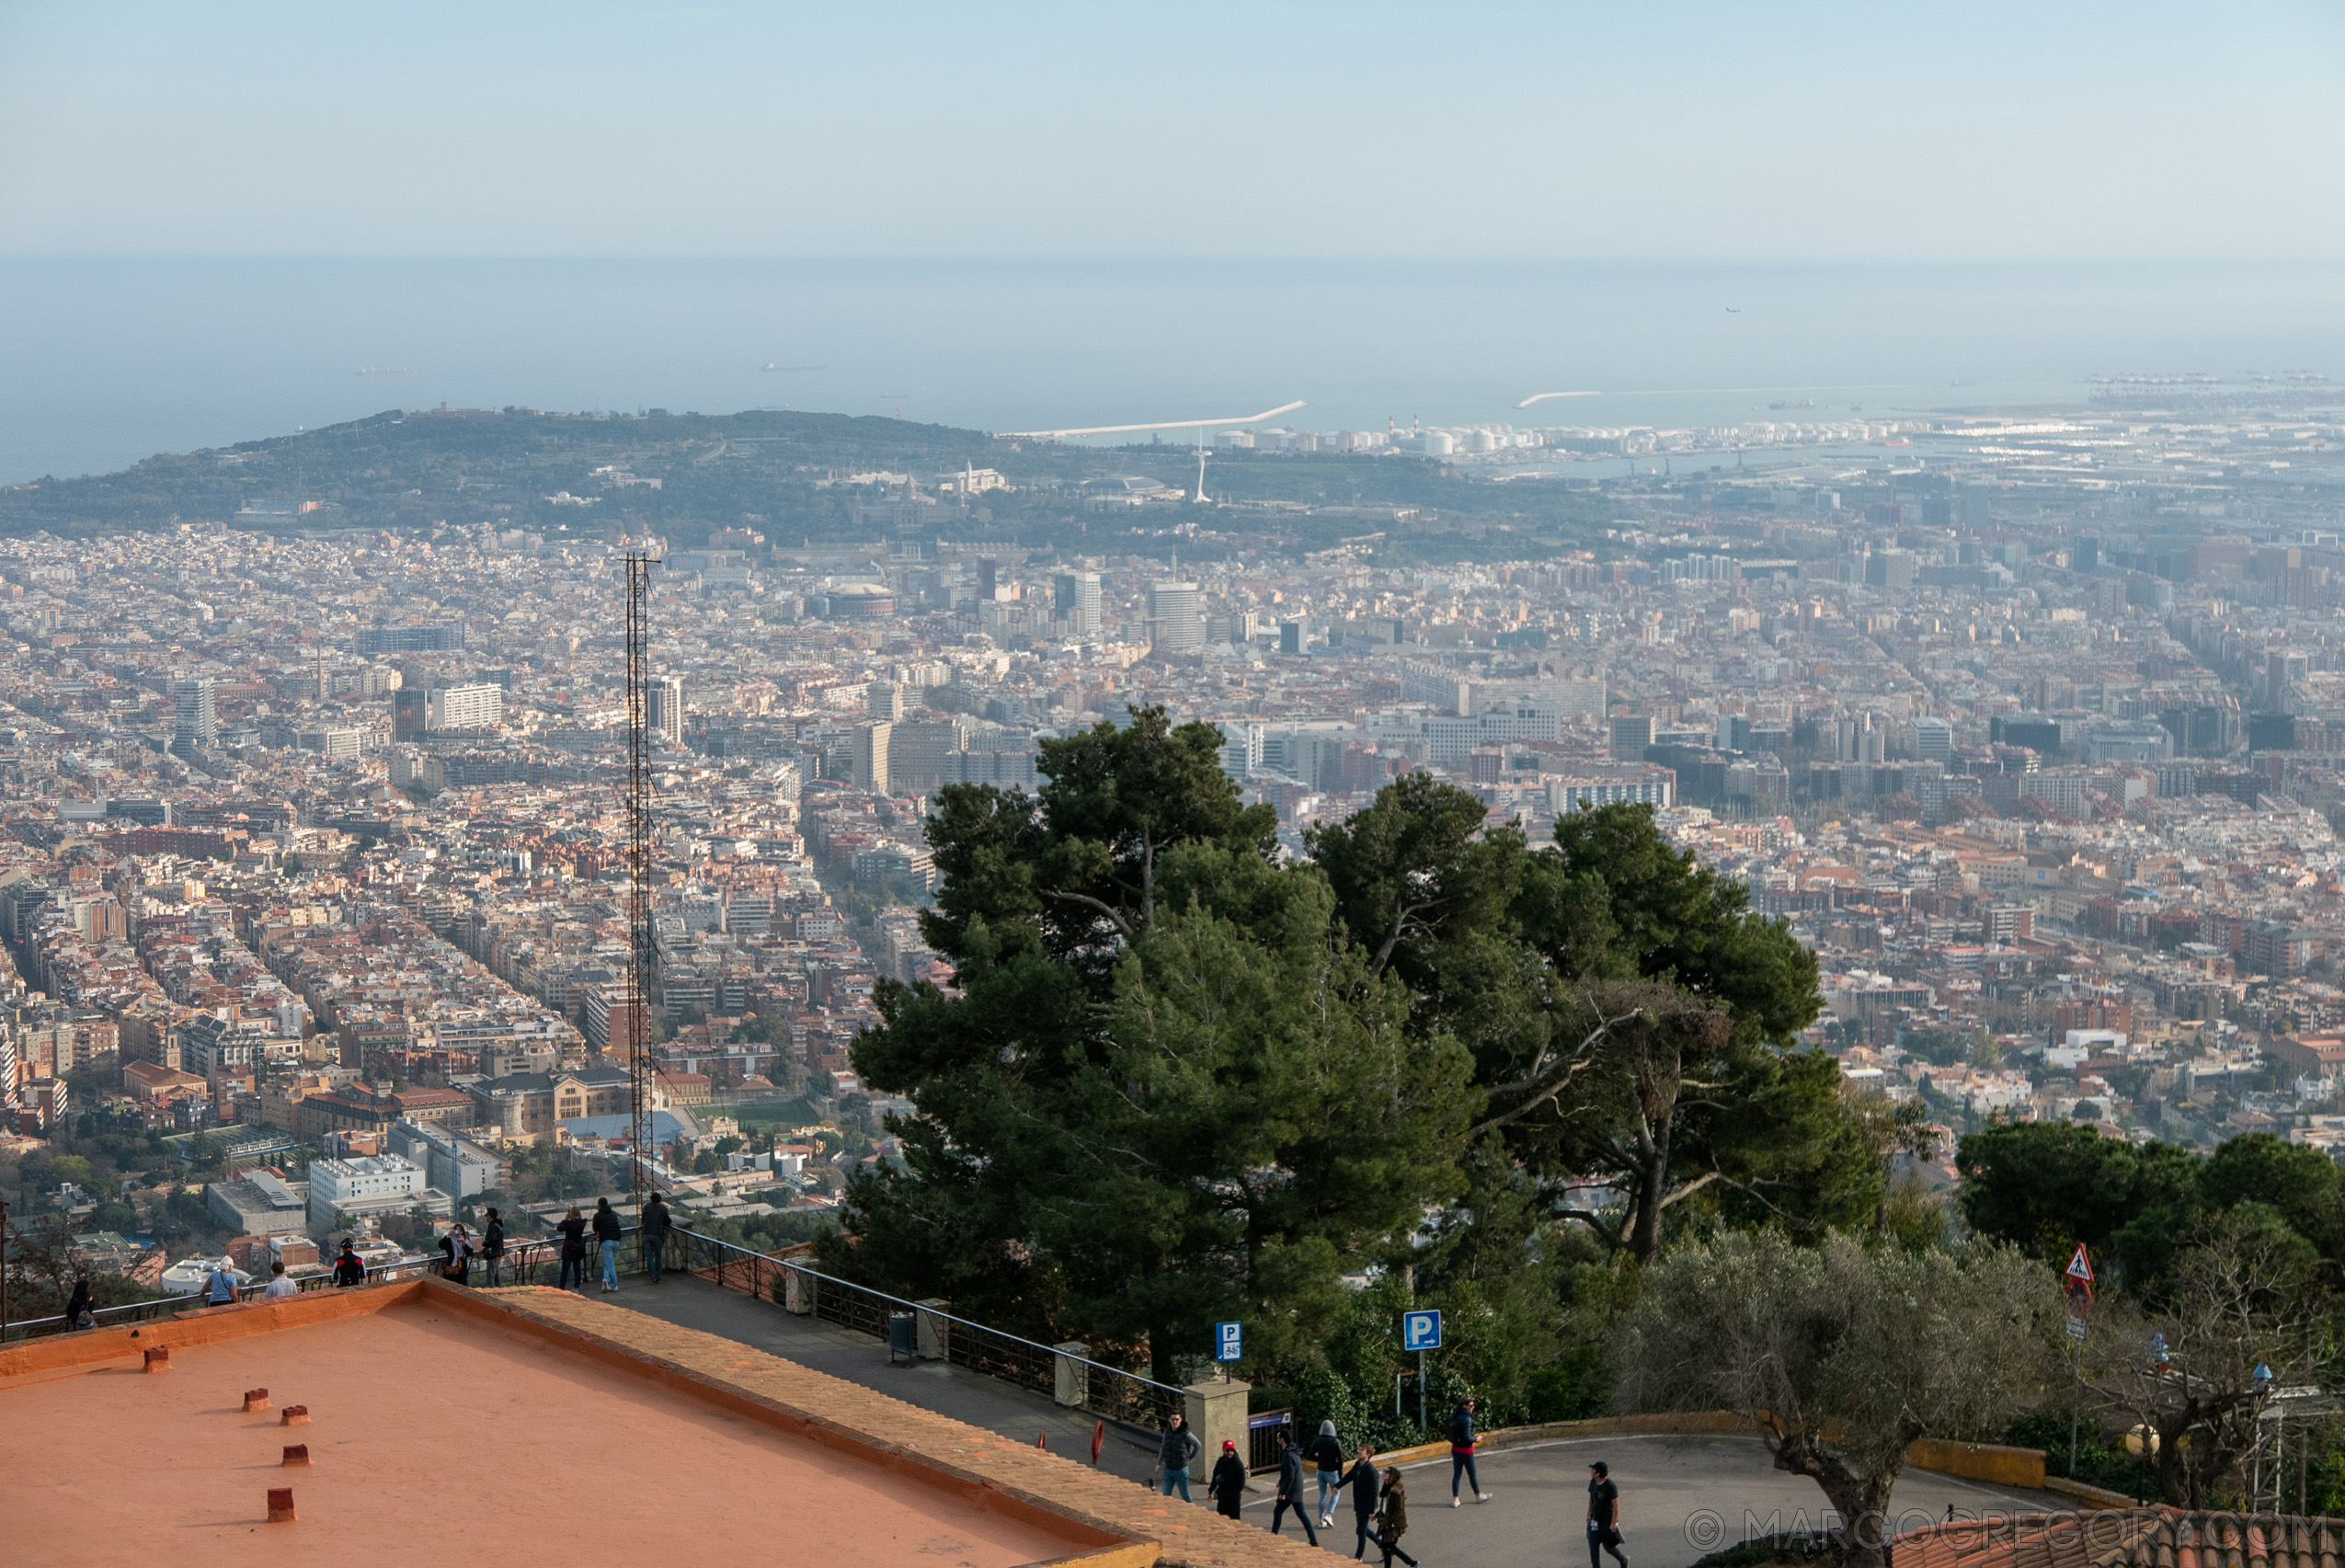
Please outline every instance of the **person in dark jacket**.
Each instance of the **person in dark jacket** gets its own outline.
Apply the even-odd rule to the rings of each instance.
[[[600,1248],[601,1269],[601,1288],[606,1294],[618,1289],[617,1263],[620,1241],[623,1229],[619,1215],[612,1208],[608,1197],[600,1197],[592,1221],[592,1229]]]
[[[500,1265],[506,1252],[506,1235],[499,1210],[492,1207],[486,1209],[486,1220],[482,1238],[481,1253],[486,1267],[486,1284],[487,1288],[497,1288],[500,1283]]]
[[[363,1285],[366,1277],[366,1269],[363,1260],[356,1254],[353,1242],[346,1237],[343,1242],[332,1273],[332,1279],[336,1286],[345,1288]]]
[[[92,1288],[88,1276],[76,1276],[65,1312],[68,1327],[74,1331],[96,1326],[92,1302]]]
[[[1273,1534],[1281,1534],[1284,1514],[1290,1507],[1296,1512],[1310,1545],[1317,1545],[1311,1508],[1306,1505],[1302,1450],[1295,1445],[1287,1429],[1281,1426],[1276,1435],[1277,1473],[1275,1498],[1270,1529]]]
[[[1177,1488],[1184,1502],[1193,1501],[1189,1488],[1188,1467],[1200,1447],[1199,1441],[1186,1426],[1184,1415],[1176,1411],[1169,1416],[1161,1440],[1157,1466],[1161,1481],[1161,1494],[1170,1496]]]
[[[1383,1568],[1390,1568],[1396,1555],[1410,1568],[1418,1568],[1417,1561],[1400,1547],[1399,1542],[1407,1528],[1405,1489],[1401,1471],[1397,1466],[1385,1470],[1378,1508],[1379,1528],[1377,1539],[1383,1554]]]
[[[585,1271],[587,1222],[578,1207],[573,1207],[555,1228],[562,1237],[560,1251],[560,1289],[582,1289]]]
[[[1372,1446],[1363,1443],[1358,1446],[1356,1462],[1338,1485],[1351,1491],[1356,1518],[1356,1561],[1363,1559],[1376,1516],[1381,1484],[1380,1474],[1375,1463]]]
[[[443,1235],[441,1243],[446,1261],[443,1266],[443,1276],[461,1285],[469,1285],[469,1270],[474,1246],[463,1226],[457,1222]]]
[[[1244,1461],[1238,1455],[1234,1440],[1225,1439],[1221,1455],[1215,1464],[1207,1486],[1208,1497],[1214,1501],[1219,1514],[1233,1520],[1240,1518],[1243,1494],[1247,1483],[1247,1470]]]
[[[647,1197],[641,1214],[641,1245],[644,1266],[651,1284],[659,1284],[662,1276],[666,1245],[671,1227],[671,1218],[669,1208],[655,1189]]]
[[[1316,1471],[1317,1496],[1315,1507],[1321,1528],[1333,1526],[1331,1495],[1340,1490],[1344,1454],[1333,1421],[1322,1420],[1318,1433],[1306,1452]]]
[[[1475,1400],[1470,1395],[1454,1409],[1448,1420],[1447,1431],[1452,1460],[1452,1507],[1461,1505],[1458,1491],[1461,1477],[1471,1483],[1478,1503],[1487,1502],[1490,1495],[1481,1491],[1475,1463]]]

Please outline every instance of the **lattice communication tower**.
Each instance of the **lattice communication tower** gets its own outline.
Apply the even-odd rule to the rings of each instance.
[[[647,591],[649,573],[659,562],[644,551],[626,554],[625,644],[628,722],[628,768],[626,803],[631,957],[623,987],[629,1079],[631,1193],[639,1213],[651,1183],[652,1059],[649,1051],[648,1001],[655,979],[658,959],[652,913],[650,812],[652,784],[647,721]]]

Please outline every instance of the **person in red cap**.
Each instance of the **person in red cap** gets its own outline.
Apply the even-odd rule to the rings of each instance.
[[[1241,1496],[1247,1482],[1247,1471],[1243,1460],[1239,1457],[1234,1440],[1224,1439],[1221,1454],[1211,1473],[1207,1490],[1220,1514],[1234,1520],[1241,1516]]]

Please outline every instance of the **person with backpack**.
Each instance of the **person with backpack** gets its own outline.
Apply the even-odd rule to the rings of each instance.
[[[1461,1477],[1471,1483],[1478,1503],[1487,1503],[1490,1495],[1481,1490],[1475,1462],[1476,1434],[1475,1425],[1476,1401],[1469,1394],[1452,1412],[1447,1423],[1447,1431],[1452,1462],[1452,1506],[1456,1507],[1461,1505],[1458,1490]]]
[[[585,1272],[587,1222],[578,1207],[573,1207],[555,1228],[561,1235],[559,1288],[582,1290]]]
[[[1184,1414],[1176,1411],[1169,1415],[1161,1439],[1157,1468],[1161,1480],[1161,1494],[1169,1496],[1177,1489],[1184,1502],[1193,1501],[1189,1490],[1188,1467],[1200,1447],[1199,1441],[1186,1426]]]
[[[355,1253],[353,1240],[344,1238],[331,1276],[334,1284],[338,1288],[349,1288],[364,1285],[366,1276],[366,1266],[363,1260]]]
[[[486,1220],[482,1238],[481,1253],[486,1267],[486,1287],[493,1288],[499,1286],[501,1263],[506,1253],[506,1235],[499,1210],[493,1207],[486,1209]]]
[[[592,1219],[592,1228],[601,1253],[602,1291],[607,1294],[618,1289],[617,1263],[620,1242],[623,1228],[617,1213],[612,1208],[609,1197],[599,1197],[597,1209]]]
[[[1291,1506],[1298,1517],[1310,1544],[1315,1548],[1317,1543],[1311,1511],[1305,1501],[1302,1450],[1293,1442],[1289,1430],[1282,1425],[1276,1432],[1277,1480],[1270,1532],[1275,1535],[1282,1533],[1283,1516]]]
[[[1333,1421],[1323,1420],[1305,1456],[1311,1460],[1316,1473],[1317,1494],[1315,1510],[1319,1515],[1319,1528],[1331,1528],[1333,1522],[1330,1496],[1340,1490],[1344,1454]]]
[[[1362,1560],[1375,1523],[1381,1487],[1381,1476],[1376,1464],[1372,1446],[1363,1443],[1358,1446],[1356,1460],[1338,1484],[1351,1491],[1356,1518],[1356,1561]]]
[[[670,1212],[658,1193],[655,1189],[647,1196],[641,1213],[640,1235],[643,1262],[651,1284],[658,1285],[662,1277],[665,1249],[671,1228]]]
[[[1383,1554],[1383,1568],[1390,1568],[1396,1555],[1410,1568],[1418,1568],[1417,1561],[1400,1547],[1399,1540],[1407,1528],[1405,1488],[1401,1471],[1397,1466],[1385,1470],[1378,1506],[1379,1528],[1376,1539]]]
[[[1247,1470],[1244,1461],[1239,1457],[1234,1440],[1225,1439],[1222,1452],[1209,1477],[1207,1489],[1219,1514],[1233,1520],[1240,1518],[1243,1493],[1247,1483]]]

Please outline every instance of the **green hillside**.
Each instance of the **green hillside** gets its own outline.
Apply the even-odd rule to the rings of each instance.
[[[986,496],[965,521],[967,532],[1111,549],[1119,538],[1230,530],[1229,518],[1161,507],[1100,509],[1082,491],[1084,481],[1130,474],[1184,489],[1195,484],[1195,449],[1178,443],[1107,448],[1013,442],[977,431],[881,418],[784,411],[599,417],[512,409],[387,412],[349,423],[183,454],[158,454],[118,474],[35,483],[0,490],[0,533],[85,533],[212,521],[279,531],[482,523],[593,532],[649,527],[682,544],[744,521],[779,542],[870,537],[875,530],[850,509],[862,492],[829,481],[874,470],[910,475],[924,485],[967,466],[1000,470],[1016,488]],[[1531,536],[1575,532],[1589,498],[1549,484],[1492,486],[1424,457],[1232,452],[1213,456],[1207,487],[1219,499],[1284,504],[1237,532],[1250,544],[1313,549],[1385,528],[1375,509],[1415,509],[1417,527],[1497,533],[1508,555],[1530,553]],[[647,483],[613,485],[612,467]],[[1455,536],[1438,553],[1457,555]]]

